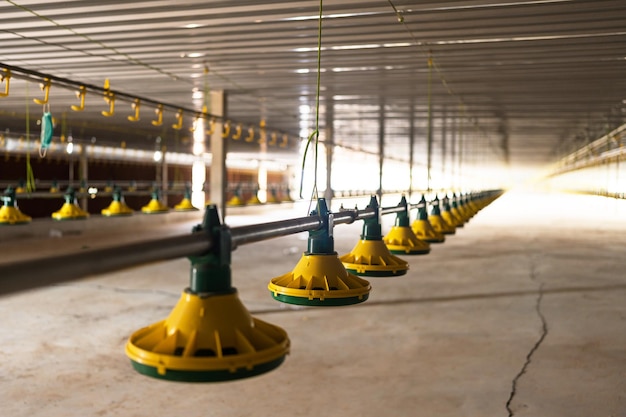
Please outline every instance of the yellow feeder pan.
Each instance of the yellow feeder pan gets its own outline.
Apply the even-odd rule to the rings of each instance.
[[[384,243],[392,254],[404,254],[409,255],[428,254],[430,251],[430,244],[427,242],[418,238],[410,227],[406,226],[393,226],[387,235],[383,237]]]
[[[430,243],[443,243],[445,240],[445,236],[434,229],[428,219],[428,216],[425,197],[422,195],[420,202],[421,206],[418,210],[418,216],[411,226],[412,230],[418,239]]]
[[[183,198],[180,203],[174,206],[174,210],[177,211],[198,211],[199,209],[193,206],[189,198]]]
[[[267,198],[267,203],[278,203],[279,201],[278,196],[277,198],[277,193],[275,189],[271,189],[268,197]]]
[[[169,208],[158,200],[154,199],[152,199],[147,205],[142,207],[141,211],[144,213],[149,214],[164,213],[169,211]]]
[[[441,212],[439,205],[440,203],[438,197],[435,198],[431,214],[428,219],[433,228],[437,231],[443,234],[455,234],[456,231],[454,226],[450,224],[442,217]]]
[[[177,304],[166,319],[139,330],[131,335],[126,345],[126,353],[135,369],[142,374],[162,379],[191,382],[205,382],[224,381],[255,376],[278,367],[284,360],[289,351],[290,343],[286,332],[281,328],[252,317],[240,301],[236,289],[231,286],[231,240],[227,237],[228,229],[221,226],[216,205],[207,206],[203,225],[197,230],[207,233],[216,246],[203,255],[190,257],[191,264],[190,285],[182,294]]]
[[[53,181],[49,190],[50,193],[57,193],[61,190],[60,189],[57,181]]]
[[[244,206],[245,204],[240,195],[240,191],[238,187],[236,190],[235,188],[234,194],[232,197],[227,203],[228,206]]]
[[[456,228],[462,228],[464,224],[464,221],[458,217],[452,212],[452,208],[450,204],[450,200],[446,195],[441,203],[442,203],[443,210],[441,214],[445,221],[450,225]]]
[[[332,306],[349,305],[363,302],[368,299],[371,287],[368,281],[348,273],[336,253],[326,254],[309,254],[305,253],[292,271],[284,275],[272,279],[268,286],[273,298],[284,303],[314,306]]]
[[[356,304],[367,300],[371,289],[369,282],[348,272],[339,259],[334,249],[334,242],[331,231],[332,226],[329,220],[329,212],[324,199],[318,199],[317,211],[312,211],[311,215],[319,214],[322,221],[322,226],[319,230],[309,231],[308,248],[292,271],[284,275],[271,279],[268,288],[273,298],[284,303],[314,306],[336,306]]]
[[[141,211],[146,214],[156,214],[168,212],[169,210],[168,206],[162,203],[159,198],[159,193],[157,189],[152,192],[152,197],[150,202],[146,205],[141,208]]]
[[[101,210],[101,214],[108,217],[125,216],[129,216],[133,214],[133,210],[122,201],[112,201],[110,205],[106,208]]]
[[[131,335],[126,346],[126,353],[135,369],[142,374],[162,379],[192,382],[210,382],[231,380],[259,375],[278,367],[284,360],[289,351],[290,343],[287,334],[282,328],[252,317],[238,298],[237,293],[202,296],[185,291],[168,318],[137,331]]]
[[[246,202],[247,205],[257,205],[262,204],[262,203],[256,194],[255,194],[249,198]]]
[[[88,218],[89,214],[83,210],[77,205],[74,190],[70,187],[66,192],[64,196],[65,202],[60,210],[52,213],[51,217],[55,220],[59,221],[74,220],[83,220]]]
[[[0,225],[20,225],[30,223],[32,218],[22,213],[17,206],[15,194],[17,192],[9,186],[5,191],[2,199],[4,204],[0,209]]]
[[[198,211],[199,209],[193,206],[191,202],[191,195],[190,188],[186,187],[184,195],[184,197],[179,204],[175,205],[174,208],[175,211]]]
[[[450,211],[445,211],[441,213],[441,216],[448,225],[455,228],[455,229],[459,227],[463,227],[463,222],[459,221],[459,219],[454,216]]]
[[[458,203],[457,202],[458,209],[462,215],[465,221],[467,222],[474,216],[475,212],[468,206],[467,202],[463,196],[459,196]]]
[[[391,253],[383,240],[379,218],[378,204],[375,196],[372,196],[369,203],[368,208],[374,208],[376,212],[375,216],[364,220],[363,232],[360,239],[351,252],[340,257],[340,259],[348,272],[360,275],[378,277],[398,276],[406,274],[409,267],[407,262]]]
[[[227,202],[228,207],[229,206],[244,206],[245,204],[241,198],[239,196],[235,195]]]
[[[469,220],[464,211],[463,206],[459,202],[461,201],[457,199],[456,194],[453,194],[451,206],[450,211],[454,217],[458,219],[460,224],[461,225],[457,224],[457,227],[461,227]]]
[[[23,180],[20,180],[19,184],[15,189],[15,193],[20,194],[26,193],[27,189]]]
[[[347,271],[357,275],[379,277],[398,276],[406,274],[408,267],[408,263],[400,258],[392,254],[382,240],[365,240],[361,239],[356,245],[351,252],[340,257],[340,259]]]
[[[409,226],[408,204],[405,197],[402,196],[399,206],[403,206],[405,210],[397,213],[394,225],[386,236],[383,237],[383,241],[392,254],[404,254],[409,255],[428,254],[430,251],[430,244],[418,238]]]
[[[426,242],[431,243],[441,243],[445,242],[445,236],[441,233],[435,230],[432,226],[428,219],[424,220],[417,219],[412,223],[411,227],[417,238]]]
[[[133,214],[133,210],[125,204],[121,191],[120,187],[115,187],[113,194],[113,200],[107,208],[101,210],[101,214],[106,217],[129,216]]]

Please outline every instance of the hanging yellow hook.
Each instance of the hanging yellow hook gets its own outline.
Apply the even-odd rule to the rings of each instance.
[[[83,111],[85,107],[86,87],[84,86],[80,86],[79,89],[76,93],[77,98],[79,98],[80,103],[77,107],[77,105],[71,105],[71,109],[78,112]]]
[[[106,117],[109,117],[114,115],[115,107],[115,94],[111,92],[109,92],[107,96],[104,97],[104,99],[109,105],[109,110],[107,111],[102,111],[101,114]]]
[[[34,102],[38,104],[43,105],[47,104],[49,99],[49,93],[51,85],[51,83],[50,79],[46,78],[45,78],[43,83],[39,84],[42,91],[44,91],[44,96],[43,100],[37,99],[33,99]]]
[[[10,70],[8,69],[3,69],[4,74],[0,74],[0,83],[6,80],[5,86],[5,90],[4,92],[0,92],[0,97],[7,97],[9,94],[10,83],[10,79],[12,75]]]
[[[182,129],[183,123],[183,113],[182,109],[177,110],[176,119],[177,120],[176,124],[172,124],[172,128],[176,130],[178,130]]]
[[[248,130],[248,135],[245,139],[246,142],[252,142],[254,139],[254,127],[252,126],[250,126]]]
[[[242,126],[241,124],[237,124],[235,134],[233,134],[232,139],[234,140],[238,140],[241,138],[242,134]]]
[[[135,110],[135,114],[131,116],[127,116],[128,121],[134,122],[139,121],[140,117],[140,105],[141,107],[140,99],[135,99],[131,106]]]
[[[277,134],[276,132],[272,132],[271,135],[271,139],[269,143],[268,144],[269,146],[273,146],[277,144]]]
[[[215,128],[215,121],[216,120],[213,119],[209,120],[209,129],[205,130],[206,135],[210,136],[213,135]]]
[[[283,148],[287,147],[288,143],[288,135],[286,134],[285,133],[282,137],[282,141],[279,146],[279,147]]]
[[[115,102],[115,95],[114,93],[110,91],[110,84],[109,79],[105,79],[104,86],[104,93],[103,100],[109,104],[109,110],[107,111],[102,111],[101,114],[106,117],[108,117],[113,116],[114,112]]]
[[[230,120],[227,120],[224,124],[222,136],[223,139],[227,138],[230,134],[231,127],[231,123]]]
[[[152,120],[151,122],[153,126],[161,126],[163,121],[163,105],[161,104],[159,104],[155,110],[155,112],[157,116],[157,120]]]

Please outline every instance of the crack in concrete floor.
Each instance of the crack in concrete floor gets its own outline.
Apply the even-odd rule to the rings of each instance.
[[[532,361],[532,358],[543,342],[548,334],[548,325],[545,317],[541,310],[541,304],[544,294],[543,289],[544,283],[540,283],[538,291],[538,295],[535,306],[535,310],[541,322],[542,327],[540,336],[536,342],[531,348],[526,356],[526,360],[521,369],[513,379],[512,382],[512,387],[509,398],[506,403],[506,408],[508,413],[508,417],[513,417],[515,413],[512,407],[512,403],[518,392],[517,386],[520,379],[527,371]],[[536,263],[532,262],[530,268],[530,279],[533,281],[537,281]]]

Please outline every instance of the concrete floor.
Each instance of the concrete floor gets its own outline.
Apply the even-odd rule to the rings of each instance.
[[[255,316],[286,329],[292,344],[290,356],[277,370],[255,378],[224,383],[200,384],[176,383],[147,378],[133,371],[123,349],[128,337],[133,331],[166,317],[188,282],[188,261],[183,259],[144,266],[21,294],[0,298],[0,362],[0,415],[9,417],[28,416],[230,416],[415,416],[419,417],[472,416],[626,416],[626,202],[591,196],[511,192],[494,202],[427,256],[407,257],[411,268],[407,276],[395,278],[369,278],[373,288],[369,301],[356,306],[336,308],[305,308],[275,303],[266,288],[269,279],[293,269],[306,245],[306,235],[290,236],[239,247],[233,254],[233,281],[244,304]],[[189,231],[188,221],[116,236],[94,231],[65,237],[29,239],[0,243],[4,261],[62,250],[80,250],[86,245],[94,246]],[[348,252],[359,238],[361,223],[336,226],[336,249],[341,254]],[[258,209],[249,209],[248,216],[234,215],[227,219],[230,225],[262,222]],[[385,216],[386,227],[394,220]]]

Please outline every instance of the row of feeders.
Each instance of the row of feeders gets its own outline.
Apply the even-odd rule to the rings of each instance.
[[[19,210],[16,199],[16,190],[9,186],[2,195],[3,206],[0,209],[0,225],[17,225],[30,223],[32,218],[26,215]],[[81,209],[77,202],[76,193],[73,187],[68,187],[64,195],[65,202],[59,210],[52,213],[51,218],[58,221],[83,220],[89,218],[89,213]],[[112,201],[109,206],[101,210],[101,214],[106,217],[130,216],[135,212],[125,203],[120,187],[114,187],[112,193]],[[165,213],[169,211],[169,207],[161,202],[159,190],[155,188],[152,193],[150,202],[141,208],[141,213],[150,214]],[[198,209],[192,205],[190,198],[190,191],[186,188],[184,196],[180,203],[174,206],[174,211],[198,211]]]
[[[235,245],[308,230],[307,248],[293,270],[270,280],[268,290],[274,299],[284,303],[308,306],[342,306],[362,303],[369,298],[371,283],[362,277],[391,277],[405,275],[409,267],[408,263],[394,254],[416,255],[430,252],[430,244],[418,238],[409,224],[409,205],[404,197],[396,207],[380,208],[373,196],[365,210],[341,210],[335,214],[330,212],[324,199],[318,199],[316,208],[306,218],[256,225],[252,231],[243,227],[232,229],[222,224],[215,204],[207,206],[203,224],[194,228],[194,233],[204,233],[210,243],[206,253],[188,258],[191,262],[190,285],[183,292],[178,303],[167,318],[134,332],[127,341],[126,352],[135,370],[145,375],[161,379],[192,382],[224,381],[258,375],[278,367],[289,352],[290,342],[286,332],[281,328],[252,317],[239,300],[236,289],[231,284],[231,253]],[[350,223],[356,220],[364,220],[362,237],[350,253],[340,257],[334,249],[333,226],[339,223]],[[486,193],[474,205],[458,203],[456,221],[465,221],[479,209],[497,197],[500,193]],[[428,230],[436,239],[432,242],[443,242],[443,236],[432,230],[426,210],[426,202],[424,198],[416,206],[419,211],[417,222],[420,231]],[[381,232],[381,215],[396,213],[395,225],[384,238]],[[441,217],[441,207],[435,204],[432,216]],[[447,199],[443,204],[444,213],[447,209]]]

